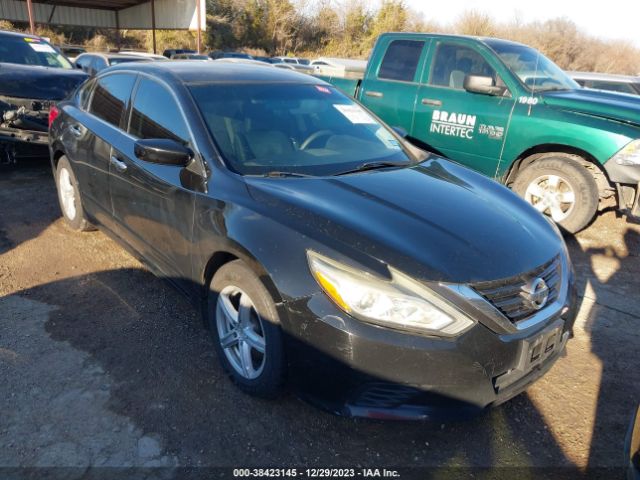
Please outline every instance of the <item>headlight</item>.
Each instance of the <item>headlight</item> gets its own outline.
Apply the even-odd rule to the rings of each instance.
[[[377,277],[366,272],[354,269],[312,251],[307,251],[310,268],[317,282],[336,305],[347,313],[361,320],[391,328],[407,330],[441,336],[452,336],[460,334],[473,326],[475,322],[434,292],[421,284],[394,269],[390,269],[392,276],[390,281]]]
[[[640,138],[632,141],[624,147],[617,153],[611,158],[619,165],[630,166],[635,166],[640,165]]]

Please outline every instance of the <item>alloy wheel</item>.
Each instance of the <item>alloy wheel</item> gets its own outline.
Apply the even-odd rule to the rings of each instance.
[[[250,297],[241,289],[230,284],[222,290],[218,297],[216,307],[216,323],[219,341],[225,355],[233,369],[240,375],[247,379],[254,379],[261,375],[264,368],[266,359],[266,345],[262,319],[258,313]]]
[[[65,167],[59,170],[58,181],[59,193],[63,210],[66,217],[70,220],[74,220],[77,214],[76,205],[75,190],[72,182],[70,173]]]
[[[576,196],[574,191],[570,184],[564,179],[557,175],[544,175],[537,178],[529,184],[525,192],[525,200],[529,203],[537,210],[550,216],[556,222],[560,222],[566,219],[572,212],[574,208],[576,200]]]

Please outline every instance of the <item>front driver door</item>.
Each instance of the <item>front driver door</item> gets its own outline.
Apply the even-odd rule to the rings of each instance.
[[[516,101],[504,84],[495,67],[475,48],[452,41],[438,42],[431,59],[431,69],[425,69],[425,76],[419,89],[416,104],[416,111],[412,135],[446,156],[491,177],[495,176],[508,132],[509,121]],[[464,90],[463,83],[466,75],[476,75],[492,77],[496,85],[505,86],[505,95],[496,96],[474,93]]]
[[[128,131],[129,141],[114,147],[111,153],[111,164],[110,187],[113,210],[122,232],[132,246],[153,264],[161,273],[176,279],[191,278],[191,247],[193,224],[194,194],[193,188],[187,180],[194,177],[184,167],[151,163],[135,158],[134,149],[136,139],[173,139],[193,149],[193,141],[186,121],[176,99],[168,88],[149,77],[141,75],[132,100]]]

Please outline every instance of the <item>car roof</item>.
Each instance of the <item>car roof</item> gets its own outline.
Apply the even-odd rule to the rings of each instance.
[[[27,38],[31,38],[36,39],[42,41],[46,41],[45,39],[39,36],[20,32],[9,31],[5,30],[0,30],[0,37],[12,37]]]
[[[121,58],[128,59],[132,59],[132,58],[137,60],[146,61],[151,60],[145,57],[139,56],[135,56],[118,53],[102,52],[85,52],[78,56],[78,58],[81,56],[85,57],[90,55],[104,57],[102,58],[113,59]]]
[[[380,35],[380,38],[390,36],[402,36],[405,38],[415,37],[416,39],[425,38],[433,38],[454,40],[459,39],[464,39],[476,41],[490,46],[489,44],[498,45],[498,44],[505,45],[527,46],[518,42],[492,37],[488,37],[467,35],[432,33],[410,32],[387,32]]]
[[[166,81],[175,81],[185,84],[212,83],[283,83],[316,84],[329,85],[316,77],[290,70],[285,70],[273,68],[268,65],[234,63],[230,62],[195,62],[187,60],[177,60],[170,62],[149,62],[120,64],[109,68],[109,72],[126,71],[142,72],[162,79]]]
[[[640,77],[636,76],[613,74],[604,73],[588,72],[583,72],[570,71],[566,72],[569,76],[575,79],[585,80],[606,81],[614,81],[628,83],[640,83]]]

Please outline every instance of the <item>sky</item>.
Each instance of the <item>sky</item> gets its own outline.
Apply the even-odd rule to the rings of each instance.
[[[511,21],[517,16],[525,23],[529,21],[542,21],[552,18],[565,17],[571,20],[587,33],[605,39],[617,39],[631,41],[635,46],[640,47],[640,3],[636,0],[609,0],[602,2],[579,0],[534,0],[530,1],[508,0],[490,0],[483,2],[468,0],[405,0],[407,5],[416,10],[424,13],[425,19],[434,19],[442,24],[450,24],[462,13],[467,10],[474,10],[486,13],[499,22]]]

